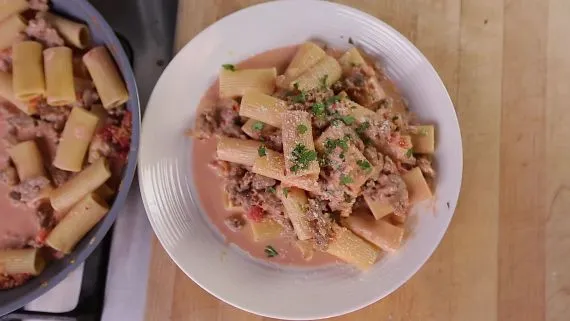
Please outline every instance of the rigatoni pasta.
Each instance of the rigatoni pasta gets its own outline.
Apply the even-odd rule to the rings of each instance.
[[[24,274],[39,275],[45,267],[46,263],[39,250],[34,248],[29,248],[25,249],[16,249],[0,250],[0,274],[12,275],[13,274]]]
[[[118,107],[127,102],[129,98],[129,96],[124,82],[120,75],[119,71],[108,51],[105,47],[96,47],[87,52],[83,57],[83,61],[89,72],[97,89],[103,105],[106,109],[110,109]]]
[[[72,56],[72,50],[67,47],[54,47],[43,50],[43,58],[45,71],[46,93],[47,103],[53,106],[58,106],[69,105],[77,101],[76,97],[75,84],[73,75]]]
[[[247,91],[255,91],[266,94],[272,94],[275,90],[277,71],[276,73],[276,68],[248,69],[236,70],[234,68],[228,69],[223,68],[220,72],[219,83],[219,93],[221,97],[228,98],[243,96]]]
[[[46,13],[46,18],[57,30],[65,40],[68,43],[79,49],[84,49],[88,47],[91,43],[91,39],[88,27],[84,24],[75,22],[55,14],[50,13]]]
[[[16,98],[22,101],[29,101],[36,98],[42,97],[45,93],[45,83],[43,62],[42,53],[43,47],[39,42],[31,41],[23,41],[15,44],[12,49],[13,69],[13,88]]]
[[[369,269],[376,261],[380,251],[396,251],[403,241],[406,230],[405,222],[415,204],[432,196],[429,183],[434,182],[435,172],[431,164],[434,151],[434,128],[416,124],[403,99],[381,69],[369,63],[355,47],[337,56],[334,50],[324,50],[315,43],[307,42],[298,47],[295,53],[290,61],[277,63],[278,69],[289,64],[283,74],[277,77],[277,91],[273,92],[273,74],[266,73],[271,81],[258,82],[239,80],[245,72],[261,69],[239,69],[232,65],[224,65],[219,77],[219,100],[199,114],[195,138],[214,144],[208,137],[218,137],[216,153],[210,165],[222,180],[222,200],[229,215],[224,222],[228,228],[222,227],[224,233],[245,233],[254,256],[264,253],[267,259],[286,262],[288,256],[301,265],[311,260],[320,261],[323,254],[331,261],[342,260],[363,270]],[[203,155],[201,144],[195,144],[194,155]],[[198,189],[214,182],[197,180]],[[211,88],[204,102],[212,101],[211,95],[216,88]],[[218,213],[209,213],[215,222],[220,218]],[[248,60],[248,66],[256,67],[255,58]],[[250,229],[240,229],[244,225],[250,225]],[[201,201],[213,202],[210,197]],[[258,66],[267,67],[265,61]]]
[[[17,170],[20,181],[24,181],[35,177],[45,176],[45,172],[43,162],[42,155],[34,140],[29,140],[20,143],[12,147],[8,151],[8,153]]]
[[[7,18],[13,15],[21,12],[24,11],[29,8],[29,5],[27,0],[8,0],[6,1],[0,1],[0,21],[2,21]]]
[[[60,169],[73,172],[79,172],[82,168],[87,150],[99,121],[99,118],[94,114],[82,108],[74,107],[71,112],[67,122],[66,123],[57,149],[55,158],[53,162],[54,166]]]
[[[20,15],[16,14],[0,22],[0,50],[3,50],[12,46],[16,42],[22,38],[21,33],[26,29],[26,24],[23,18]]]
[[[96,193],[89,193],[69,211],[50,233],[45,241],[47,245],[63,253],[70,253],[76,245],[83,237],[90,230],[105,216],[109,209],[105,201]]]
[[[45,252],[53,260],[72,251],[75,245],[110,209],[105,201],[112,201],[121,185],[122,175],[132,153],[131,144],[132,129],[138,121],[124,104],[130,98],[118,68],[105,48],[101,47],[90,50],[90,35],[87,23],[72,21],[50,11],[50,0],[0,0],[0,121],[5,124],[2,131],[5,144],[0,149],[5,155],[0,167],[0,184],[4,184],[5,201],[0,210],[9,216],[0,220],[0,234],[10,233],[8,240],[5,235],[0,235],[0,291],[19,286],[43,271],[46,262],[40,253]],[[54,249],[46,250],[46,236]],[[10,217],[17,214],[17,221]]]
[[[89,193],[94,191],[106,182],[111,175],[106,158],[101,158],[84,169],[68,181],[53,191],[50,196],[50,201],[53,208],[58,211],[63,211],[67,210]]]
[[[257,91],[247,91],[242,98],[239,112],[240,116],[246,117],[260,121],[261,121],[272,126],[280,128],[282,121],[282,113],[286,111],[286,103],[279,99]]]

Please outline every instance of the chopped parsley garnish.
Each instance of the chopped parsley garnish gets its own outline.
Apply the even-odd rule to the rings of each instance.
[[[301,144],[297,144],[292,152],[292,158],[294,165],[290,167],[290,170],[295,173],[301,170],[307,169],[312,161],[316,160],[317,156],[316,151],[307,149],[305,145]]]
[[[370,172],[372,169],[372,167],[370,163],[366,160],[357,160],[357,165],[363,170],[367,172]]]
[[[321,88],[323,89],[327,89],[327,84],[328,74],[324,75],[320,80],[321,84]]]
[[[392,121],[397,121],[399,117],[398,115],[394,116],[393,115]]]
[[[370,126],[370,123],[367,121],[362,123],[356,128],[356,132],[359,134],[363,134]]]
[[[352,201],[352,197],[347,193],[344,193],[344,200],[346,203],[350,203]]]
[[[348,147],[347,143],[349,139],[348,137],[344,137],[343,139],[327,139],[325,142],[325,148],[327,153],[329,153],[333,151],[337,146],[341,148],[343,151],[347,151]]]
[[[363,141],[365,144],[365,145],[369,146],[373,145],[373,141],[368,137],[365,137],[364,136]]]
[[[413,156],[413,148],[409,148],[411,149],[408,149],[405,155],[409,158]]]
[[[329,162],[327,157],[323,155],[321,157],[320,155],[318,159],[319,165],[319,166],[324,167],[326,167],[327,166]]]
[[[266,153],[266,149],[264,145],[261,145],[258,149],[258,155],[261,157],[268,155]]]
[[[269,187],[265,190],[268,192],[274,194],[276,193],[276,191],[274,187]]]
[[[314,103],[312,106],[312,113],[317,117],[321,117],[325,115],[325,106],[324,104],[319,102],[320,103]]]
[[[352,183],[353,183],[353,179],[349,176],[342,174],[340,180],[341,184],[346,185]]]
[[[271,258],[279,255],[279,253],[270,245],[269,245],[265,247],[264,251],[267,257]]]
[[[339,156],[340,159],[344,159],[345,157],[344,153],[340,153]]]
[[[283,188],[282,191],[283,195],[287,198],[289,193],[289,188]]]
[[[260,131],[264,128],[264,124],[261,122],[257,121],[253,123],[251,127],[252,129],[252,130],[256,131]]]
[[[302,124],[301,124],[297,126],[297,131],[299,134],[303,134],[307,132],[308,129],[306,125]]]
[[[336,96],[332,96],[328,98],[327,99],[326,101],[327,105],[331,105],[335,103],[340,101],[341,99],[340,95],[334,95]]]
[[[223,64],[222,66],[225,70],[234,71],[236,70],[235,65],[231,64]]]
[[[302,103],[306,102],[306,96],[304,91],[300,91],[300,93],[292,98],[293,102],[298,103]]]
[[[352,115],[348,115],[346,116],[342,116],[341,118],[343,122],[347,125],[350,125],[354,123],[356,119]]]

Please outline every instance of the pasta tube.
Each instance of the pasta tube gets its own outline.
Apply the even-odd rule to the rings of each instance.
[[[18,144],[9,149],[8,152],[17,170],[20,181],[24,181],[31,178],[35,178],[41,176],[45,176],[45,172],[41,153],[33,139],[28,141],[25,141]]]
[[[257,91],[266,94],[273,94],[275,87],[277,73],[276,68],[267,68],[265,69],[254,69],[232,70],[221,69],[219,77],[219,93],[221,98],[229,98],[242,96],[249,91]]]
[[[83,56],[83,61],[89,72],[92,78],[103,105],[106,109],[110,109],[118,107],[128,101],[129,95],[118,69],[106,48],[101,46],[93,48]]]
[[[313,66],[322,59],[326,55],[325,51],[313,42],[306,42],[300,46],[290,63],[282,77],[283,79],[279,82],[279,86],[283,88],[288,88],[292,80],[293,80],[299,76],[309,68]]]
[[[262,143],[256,141],[225,137],[219,137],[217,145],[217,156],[218,160],[226,161],[240,164],[248,166],[252,166],[259,154],[259,149],[262,145]]]
[[[0,21],[2,21],[8,17],[26,10],[29,6],[27,0],[3,0],[5,1],[0,1]]]
[[[419,167],[415,167],[404,175],[403,174],[402,178],[405,182],[409,192],[409,197],[410,203],[414,204],[432,197],[432,193],[429,186],[426,181]]]
[[[56,28],[59,33],[64,39],[68,43],[80,49],[84,49],[88,47],[91,42],[91,39],[88,27],[84,24],[75,22],[64,18],[60,16],[50,13],[46,13],[46,18],[52,26]]]
[[[404,231],[403,227],[393,225],[384,220],[376,220],[369,213],[359,212],[352,215],[344,220],[344,224],[354,233],[383,250],[393,252],[399,248],[403,239]]]
[[[40,43],[33,41],[23,41],[13,45],[13,82],[15,97],[22,101],[28,101],[43,96],[45,93],[45,83],[42,53],[42,46]]]
[[[86,153],[98,123],[99,119],[96,115],[79,107],[74,107],[71,112],[69,117],[65,125],[60,142],[57,147],[56,154],[53,164],[57,168],[68,171],[77,172],[81,171]]]
[[[21,34],[26,28],[26,23],[21,16],[16,14],[11,16],[5,20],[0,23],[0,50],[2,50],[10,47],[17,41],[21,40]]]
[[[255,160],[251,172],[281,181],[284,185],[297,187],[307,191],[314,191],[318,190],[318,185],[315,179],[309,176],[295,177],[289,177],[285,176],[285,160],[283,154],[267,149],[265,156],[259,157]]]
[[[16,249],[0,250],[0,274],[14,275],[15,274],[24,274],[39,275],[44,269],[46,264],[45,260],[41,255],[39,250],[35,248],[31,248],[27,249]]]
[[[280,185],[277,191],[277,195],[281,200],[285,209],[285,213],[290,219],[296,234],[299,240],[306,240],[312,238],[311,230],[309,226],[309,222],[306,217],[306,212],[308,208],[308,201],[304,191],[294,187],[283,187]]]
[[[327,253],[331,254],[341,259],[346,262],[354,265],[363,270],[369,269],[375,262],[378,256],[379,251],[376,248],[357,236],[349,230],[341,227],[336,227],[336,237],[329,245],[327,249]]]
[[[100,158],[92,164],[53,191],[50,195],[50,201],[54,210],[62,212],[70,208],[79,201],[86,195],[94,191],[107,181],[107,180],[111,175],[106,158]]]
[[[318,164],[317,157],[313,140],[311,118],[310,114],[304,111],[288,111],[283,113],[282,124],[282,134],[283,148],[285,157],[286,173],[287,177],[314,176],[318,176],[320,169]]]
[[[240,116],[246,117],[264,122],[265,123],[279,128],[281,127],[282,119],[281,114],[287,110],[286,102],[274,97],[255,91],[247,91],[242,98],[239,113]]]
[[[340,65],[341,65],[344,72],[350,71],[351,68],[357,66],[365,65],[366,63],[364,59],[356,47],[352,47],[343,54],[339,60]]]
[[[391,204],[387,201],[384,201],[374,200],[369,197],[370,196],[364,195],[364,199],[369,208],[376,220],[379,220],[386,216],[394,211],[394,209]]]
[[[78,242],[107,214],[109,208],[105,201],[100,196],[95,193],[89,193],[69,211],[50,233],[46,239],[46,244],[51,247],[63,253],[70,253]]]
[[[254,242],[260,242],[267,241],[278,238],[281,234],[284,228],[280,224],[275,221],[271,219],[266,219],[260,222],[251,221],[249,224],[251,227]]]
[[[411,136],[413,147],[414,153],[427,154],[433,154],[435,149],[435,131],[433,125],[425,125],[421,126],[417,126],[417,133],[412,135]]]
[[[75,84],[73,76],[72,57],[72,50],[67,47],[55,47],[46,49],[43,53],[45,73],[46,83],[46,88],[47,104],[54,106],[68,105],[77,101],[76,97]]]
[[[0,96],[14,105],[19,109],[25,113],[31,115],[37,113],[37,109],[36,105],[21,101],[14,96],[12,75],[11,74],[0,71]]]
[[[341,66],[339,64],[332,56],[326,56],[315,65],[307,70],[296,79],[292,81],[289,87],[293,89],[296,87],[301,90],[309,90],[323,86],[329,87],[334,83],[340,79],[342,72]]]

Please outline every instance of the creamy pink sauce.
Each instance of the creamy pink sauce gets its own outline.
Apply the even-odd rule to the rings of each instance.
[[[15,204],[9,197],[10,187],[3,183],[0,183],[0,249],[20,247],[26,244],[28,240],[34,239],[40,228],[39,222],[34,212],[34,210],[23,204]],[[5,144],[0,143],[0,166],[4,166],[9,158]],[[0,117],[0,137],[4,136],[7,128],[5,120]]]
[[[241,231],[233,232],[224,224],[224,219],[235,213],[225,210],[223,200],[222,181],[207,164],[215,158],[216,143],[214,138],[206,142],[195,141],[193,148],[193,163],[192,172],[201,203],[211,222],[215,227],[225,238],[227,243],[235,244],[253,257],[277,264],[293,266],[321,266],[341,262],[327,253],[315,252],[311,261],[304,260],[298,248],[287,239],[283,238],[262,242],[254,242],[249,224],[245,226]],[[298,46],[287,47],[274,49],[254,56],[238,64],[237,68],[257,68],[276,67],[279,75],[283,73],[296,51]],[[198,108],[198,112],[210,107],[218,100],[218,80],[208,90],[202,98]],[[280,254],[269,259],[264,251],[269,244]]]

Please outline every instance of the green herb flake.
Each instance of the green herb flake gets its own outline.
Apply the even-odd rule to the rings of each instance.
[[[322,103],[314,103],[312,106],[311,110],[314,115],[318,117],[320,117],[324,116],[325,112],[325,105]]]
[[[346,115],[348,116],[342,116],[341,118],[343,122],[347,125],[351,125],[355,122],[356,118],[351,115]]]
[[[267,245],[264,250],[265,253],[267,257],[271,258],[279,255],[279,254],[271,245]]]
[[[344,159],[345,157],[344,153],[340,153],[339,156],[340,159]]]
[[[372,169],[372,167],[370,163],[366,160],[357,160],[357,164],[362,170],[366,172],[370,172]]]
[[[392,121],[397,121],[399,117],[398,115],[394,116],[393,115]]]
[[[289,193],[289,188],[283,188],[282,191],[283,195],[287,198]]]
[[[352,183],[353,183],[353,179],[349,176],[342,174],[344,175],[341,175],[340,181],[342,185],[346,185]]]
[[[258,155],[261,157],[263,157],[267,155],[266,152],[266,147],[263,145],[261,145],[258,149]]]
[[[328,74],[324,75],[320,80],[321,86],[322,89],[326,89],[328,88],[327,84]]]
[[[347,193],[344,193],[344,200],[346,203],[350,203],[352,201],[352,197]]]
[[[256,131],[260,131],[264,128],[264,124],[261,122],[257,121],[253,123],[251,127],[252,129],[252,130]]]
[[[408,149],[405,155],[407,158],[411,158],[413,155],[413,148],[409,148],[411,149]]]
[[[222,66],[225,70],[234,71],[236,70],[235,65],[231,64],[223,64]]]
[[[274,187],[269,187],[265,190],[268,192],[274,194],[276,193],[276,191]]]
[[[301,124],[297,126],[297,131],[299,134],[303,134],[307,132],[308,129],[306,125],[302,124]]]
[[[292,158],[294,165],[289,169],[296,174],[299,170],[303,170],[308,168],[311,162],[317,159],[317,155],[315,151],[307,149],[305,145],[301,144],[297,144],[292,152]]]
[[[335,103],[340,101],[341,100],[341,96],[339,95],[334,95],[336,96],[332,96],[328,98],[327,99],[326,101],[327,105],[331,105]]]
[[[340,138],[337,143],[337,144],[343,151],[347,151],[348,149],[348,140],[346,136],[345,138],[341,140]]]
[[[359,134],[363,134],[370,126],[370,123],[367,121],[362,123],[356,128],[356,132]]]
[[[304,91],[300,91],[300,93],[292,98],[293,102],[298,103],[305,103],[306,101],[306,95]]]

